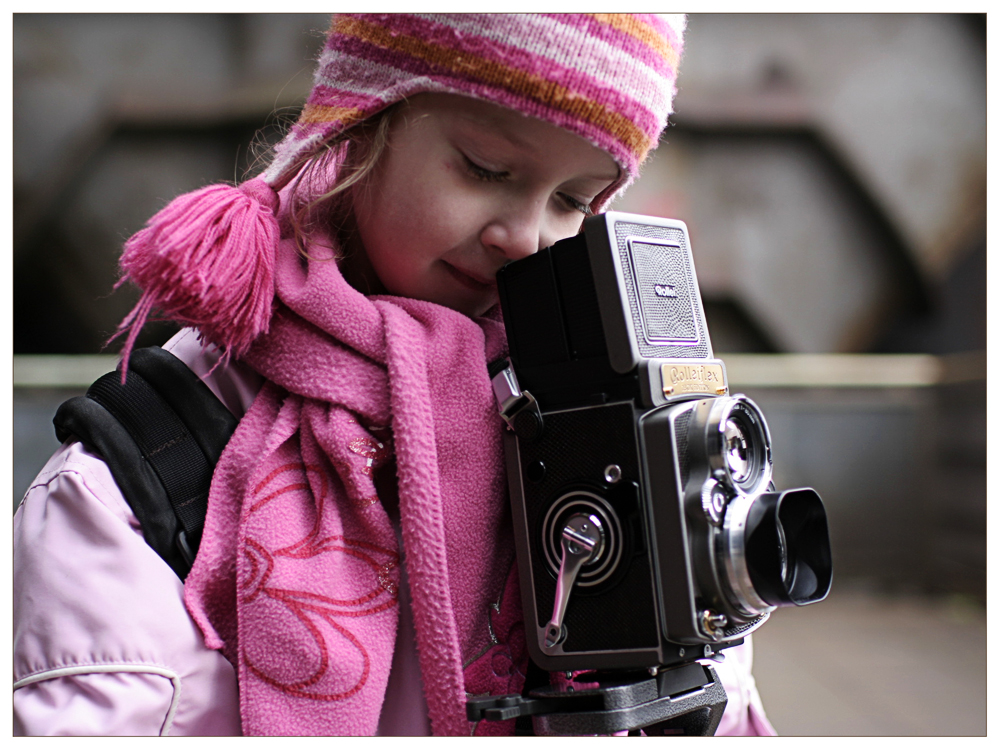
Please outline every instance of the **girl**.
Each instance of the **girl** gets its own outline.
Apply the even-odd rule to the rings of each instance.
[[[136,519],[98,454],[70,438],[31,486],[15,518],[15,730],[27,734],[480,734],[513,732],[513,722],[469,724],[464,715],[467,696],[521,692],[527,665],[500,441],[502,430],[485,365],[505,352],[494,274],[501,266],[578,232],[582,220],[626,187],[667,123],[681,47],[683,17],[359,14],[334,18],[307,104],[264,174],[238,187],[211,186],[173,201],[126,245],[121,267],[144,294],[128,319],[123,371],[136,333],[153,308],[189,326],[164,346],[191,368],[241,421],[214,472],[203,538],[193,568],[183,584],[143,541]],[[719,670],[730,695],[721,733],[771,734],[753,686],[749,645],[733,650]]]

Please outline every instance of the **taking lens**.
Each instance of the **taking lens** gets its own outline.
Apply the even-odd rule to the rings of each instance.
[[[822,600],[828,593],[832,577],[832,566],[827,519],[822,500],[814,490],[808,488],[761,494],[750,506],[744,529],[744,555],[747,572],[757,595],[771,606],[803,605]]]

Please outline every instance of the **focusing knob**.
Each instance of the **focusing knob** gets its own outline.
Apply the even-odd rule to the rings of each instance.
[[[727,496],[724,487],[717,481],[713,479],[708,479],[702,487],[701,498],[702,509],[708,521],[714,526],[721,526],[723,521],[727,500]]]

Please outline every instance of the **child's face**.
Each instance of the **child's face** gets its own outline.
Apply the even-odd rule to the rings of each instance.
[[[578,232],[588,204],[618,178],[619,168],[610,155],[565,130],[496,105],[457,95],[421,94],[414,97],[394,115],[385,152],[376,168],[354,192],[354,211],[361,248],[355,247],[343,266],[346,278],[361,291],[382,292],[434,302],[472,316],[482,315],[498,301],[495,272],[509,261],[519,259]]]

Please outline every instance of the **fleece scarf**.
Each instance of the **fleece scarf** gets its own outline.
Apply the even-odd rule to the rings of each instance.
[[[505,352],[503,324],[496,318],[473,319],[432,303],[395,297],[366,297],[347,285],[333,260],[304,259],[291,239],[280,241],[275,262],[276,309],[267,333],[257,339],[242,358],[267,381],[236,431],[215,470],[201,548],[185,586],[185,602],[211,648],[220,649],[237,668],[243,731],[253,735],[371,735],[377,728],[396,639],[400,558],[405,558],[422,674],[432,729],[437,736],[511,732],[513,722],[469,724],[464,714],[467,696],[520,692],[527,663],[502,456],[502,429],[485,364]],[[377,469],[395,458],[403,549],[376,486]]]

